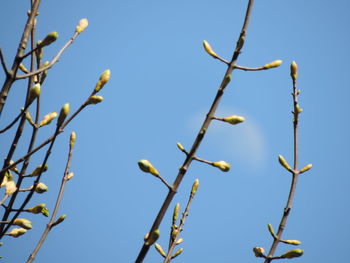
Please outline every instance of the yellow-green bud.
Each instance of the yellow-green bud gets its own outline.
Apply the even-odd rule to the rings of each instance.
[[[298,75],[298,67],[295,61],[294,60],[291,64],[290,69],[291,78],[295,81],[297,79]]]
[[[65,220],[66,216],[65,214],[63,215],[62,215],[50,226],[53,227],[61,223]]]
[[[280,164],[286,169],[291,172],[292,172],[292,170],[290,166],[282,155],[278,155],[278,159]]]
[[[300,113],[304,110],[300,108],[299,104],[295,104],[297,105],[295,107],[297,112]]]
[[[196,179],[193,184],[192,187],[191,191],[191,195],[194,195],[196,192],[198,188],[199,184],[199,180],[197,179]]]
[[[69,103],[65,103],[61,109],[57,122],[57,126],[61,126],[63,123],[65,119],[68,115],[70,110],[70,106]]]
[[[29,73],[28,69],[21,63],[19,66],[19,68],[22,72],[27,73]]]
[[[265,64],[262,68],[264,69],[268,69],[278,67],[282,64],[282,60],[275,60],[275,61]]]
[[[177,142],[177,146],[179,150],[184,151],[185,151],[185,149],[181,143]]]
[[[281,240],[281,242],[292,245],[300,245],[301,243],[301,241],[297,240]]]
[[[224,161],[216,161],[218,162],[214,162],[213,161],[212,166],[219,168],[219,169],[224,172],[228,172],[229,171],[231,166],[230,165],[230,164]]]
[[[44,203],[37,205],[31,208],[26,209],[26,211],[31,212],[29,213],[37,214],[42,212],[42,211],[46,206],[46,204]]]
[[[309,164],[307,165],[300,170],[299,173],[300,174],[305,172],[311,169],[312,168],[312,164]]]
[[[154,167],[148,160],[140,160],[138,163],[140,169],[145,172],[148,173],[150,173],[155,176],[159,176],[160,175],[157,169],[155,168]]]
[[[181,244],[184,240],[183,238],[180,238],[175,241],[175,245],[177,245]]]
[[[29,112],[27,111],[25,114],[25,116],[28,122],[32,125],[34,125],[34,122]]]
[[[271,224],[268,224],[268,229],[270,233],[274,238],[275,234],[275,233],[273,228]]]
[[[146,239],[145,243],[147,246],[151,246],[152,245],[156,242],[160,235],[160,232],[158,228],[157,230],[155,230],[152,234],[148,235],[148,237]]]
[[[176,257],[182,253],[184,249],[182,248],[181,248],[175,252],[172,256],[171,259],[175,258]]]
[[[48,166],[46,163],[44,167],[41,166],[43,165],[39,165],[36,169],[35,167],[34,171],[30,174],[27,176],[33,177],[38,176],[40,173],[41,171],[42,173],[47,171],[48,170]]]
[[[76,32],[80,34],[81,33],[85,30],[88,25],[88,19],[86,18],[84,18],[80,20],[79,23],[76,27]]]
[[[94,88],[95,93],[99,92],[108,81],[109,81],[111,72],[108,68],[107,70],[104,71],[101,75],[98,82],[96,83],[95,90]]]
[[[76,140],[76,133],[73,131],[70,136],[70,147],[73,148],[75,144]]]
[[[178,234],[179,234],[179,231],[176,226],[172,231],[171,234],[172,239],[175,240]]]
[[[255,247],[254,246],[253,251],[256,257],[264,257],[264,255],[265,251],[263,247]]]
[[[50,215],[49,210],[45,207],[41,210],[41,214],[45,216],[46,217],[48,217]]]
[[[245,118],[241,116],[233,115],[231,116],[229,116],[222,119],[225,122],[227,122],[233,125],[239,124],[240,123],[246,120],[245,119]]]
[[[10,232],[5,234],[6,235],[11,236],[16,238],[26,233],[27,231],[26,229],[22,228],[13,228]]]
[[[40,83],[35,84],[30,90],[29,93],[28,104],[31,104],[40,94],[41,87]]]
[[[50,45],[52,43],[57,40],[58,36],[58,33],[56,32],[52,32],[48,34],[44,39],[45,40],[43,40],[38,43],[38,47],[42,48],[43,47]]]
[[[40,194],[44,193],[44,192],[48,191],[48,188],[44,183],[40,182],[35,186],[35,192],[39,193]]]
[[[213,50],[209,43],[205,40],[204,39],[203,44],[204,48],[206,52],[210,55],[215,58],[218,58],[218,56]]]
[[[166,255],[166,254],[160,244],[156,243],[155,244],[155,248],[158,252],[158,253],[164,257],[165,259]]]
[[[6,189],[5,191],[6,195],[11,195],[15,192],[17,191],[16,183],[12,180],[8,181],[7,181],[5,185],[5,189]]]
[[[27,229],[32,229],[32,225],[31,221],[24,218],[18,218],[14,220],[13,224],[24,228]]]
[[[305,252],[301,249],[292,249],[294,250],[290,250],[285,253],[280,257],[284,258],[293,258],[303,256],[301,255]]]
[[[173,215],[173,223],[174,225],[176,221],[177,221],[179,213],[180,205],[181,204],[177,203],[174,208]]]
[[[44,116],[43,120],[39,123],[39,125],[40,127],[50,124],[52,120],[56,118],[58,114],[56,113],[58,112],[52,112]]]
[[[86,105],[93,104],[97,104],[103,101],[103,97],[101,96],[90,96],[87,101],[86,104]]]

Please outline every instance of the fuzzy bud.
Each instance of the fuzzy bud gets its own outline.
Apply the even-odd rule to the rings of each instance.
[[[312,164],[309,164],[307,165],[300,170],[299,173],[300,174],[301,174],[311,169],[312,168]]]
[[[29,112],[27,111],[25,114],[25,116],[27,120],[30,124],[34,126],[34,122]]]
[[[31,88],[29,92],[28,105],[30,105],[40,94],[41,87],[40,83],[35,84],[32,88]]]
[[[178,218],[179,213],[180,205],[181,204],[177,203],[174,208],[173,215],[173,224],[175,224]]]
[[[52,32],[48,34],[44,39],[45,40],[43,40],[38,43],[38,47],[41,48],[42,48],[51,44],[55,41],[56,41],[58,37],[58,33],[56,32]]]
[[[57,122],[57,126],[60,127],[63,123],[65,119],[68,115],[70,110],[70,106],[69,103],[65,103],[61,109]]]
[[[184,249],[182,248],[181,248],[175,252],[172,256],[171,259],[175,258],[176,257],[182,253]]]
[[[70,143],[69,143],[71,148],[73,148],[75,144],[76,140],[76,133],[73,131],[70,136]]]
[[[181,244],[184,240],[183,238],[180,238],[175,241],[175,245],[177,245]]]
[[[300,245],[301,243],[301,241],[297,240],[281,240],[281,242],[292,245]]]
[[[196,192],[198,188],[199,184],[199,180],[197,179],[196,179],[193,184],[192,187],[191,191],[191,195],[194,195]]]
[[[254,246],[253,251],[256,257],[264,257],[264,255],[265,251],[263,247],[255,247]]]
[[[282,60],[276,60],[274,61],[264,65],[262,68],[265,69],[269,69],[273,68],[278,67],[282,64]]]
[[[67,180],[69,180],[73,178],[74,177],[74,173],[72,172],[70,172],[67,176]]]
[[[218,58],[218,56],[213,50],[209,43],[205,40],[203,42],[203,46],[206,52],[210,55],[215,58]]]
[[[16,183],[12,180],[10,180],[6,182],[5,187],[6,190],[5,191],[6,195],[11,195],[17,191]]]
[[[63,215],[62,215],[50,226],[53,227],[61,223],[65,220],[66,216],[65,214]]]
[[[100,91],[103,87],[109,80],[110,79],[111,71],[108,69],[104,71],[101,75],[98,82],[96,84],[94,91],[96,93]]]
[[[139,167],[143,172],[150,173],[155,176],[159,176],[160,175],[157,169],[155,168],[154,167],[148,160],[140,160],[138,163]]]
[[[81,33],[85,30],[88,25],[88,19],[86,18],[84,18],[80,20],[79,23],[76,27],[76,32],[80,34]]]
[[[229,116],[222,119],[225,122],[227,122],[233,125],[239,124],[240,123],[246,120],[245,119],[245,118],[240,116],[234,115],[230,116]]]
[[[21,227],[27,229],[32,229],[32,225],[31,221],[24,218],[18,218],[14,220],[13,224]]]
[[[185,151],[185,149],[181,143],[177,142],[177,146],[179,150],[184,151]]]
[[[30,212],[31,213],[36,214],[41,213],[42,209],[44,209],[46,206],[46,204],[44,203],[37,205],[31,208],[26,209],[26,211]]]
[[[155,244],[155,248],[158,252],[159,254],[165,258],[166,256],[166,254],[160,244],[156,243]]]
[[[273,237],[275,237],[275,233],[273,228],[271,224],[268,224],[268,229],[270,233]]]
[[[280,164],[286,169],[291,172],[292,172],[292,170],[290,166],[282,155],[278,155],[278,159]]]
[[[302,256],[302,254],[305,252],[301,249],[292,249],[294,250],[290,250],[285,253],[280,257],[283,258],[289,258],[289,259]]]
[[[6,235],[11,236],[16,238],[26,233],[27,231],[26,229],[22,228],[13,228],[10,232],[5,234]]]
[[[216,161],[218,162],[213,162],[211,165],[220,169],[220,170],[224,172],[228,172],[229,171],[231,166],[230,165],[230,164],[224,161]]]
[[[151,234],[147,236],[145,243],[147,246],[151,246],[156,242],[160,235],[160,232],[158,228],[157,230],[156,230]]]
[[[39,193],[40,194],[44,193],[44,192],[48,191],[48,188],[44,183],[40,182],[35,186],[35,192]]]
[[[87,101],[86,104],[87,105],[93,104],[97,104],[103,101],[103,97],[101,96],[90,96]]]
[[[46,172],[48,170],[48,166],[46,163],[43,168],[42,165],[39,165],[36,169],[35,167],[34,171],[30,174],[27,176],[32,177],[38,176],[41,173]]]
[[[58,114],[56,113],[58,112],[52,112],[44,116],[43,120],[39,123],[39,125],[40,127],[50,124],[52,120],[56,118]]]
[[[22,72],[27,73],[29,73],[29,70],[21,63],[19,66],[19,68]]]
[[[297,78],[298,76],[298,67],[295,61],[294,60],[291,64],[290,69],[291,78],[292,78],[294,82]]]

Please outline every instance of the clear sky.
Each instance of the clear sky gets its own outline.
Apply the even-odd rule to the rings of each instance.
[[[86,108],[59,138],[49,161],[49,170],[42,179],[49,187],[49,192],[34,198],[30,205],[45,202],[52,211],[67,157],[69,133],[74,130],[78,134],[71,169],[76,175],[68,184],[59,213],[68,215],[66,221],[52,231],[35,262],[105,262],[133,262],[142,246],[144,234],[148,231],[168,190],[157,179],[140,171],[137,165],[138,159],[149,159],[169,182],[173,181],[185,156],[175,147],[178,141],[189,149],[214,97],[225,70],[225,65],[207,55],[202,49],[202,40],[207,40],[221,57],[230,58],[242,24],[247,1],[243,0],[113,1],[47,1],[43,0],[38,19],[38,40],[53,30],[59,32],[59,38],[44,54],[48,61],[71,36],[78,21],[87,16],[90,25],[68,49],[49,73],[42,91],[42,115],[59,109],[68,101],[74,111],[92,91],[101,72],[108,68],[112,71],[111,80],[100,93],[105,99],[101,104]],[[312,170],[300,176],[295,202],[283,238],[299,239],[305,254],[294,262],[347,262],[349,257],[350,211],[349,178],[349,59],[349,1],[256,0],[244,48],[237,64],[256,67],[277,59],[285,61],[280,68],[259,72],[235,71],[217,113],[219,117],[235,114],[244,116],[247,121],[237,126],[213,122],[197,155],[211,161],[225,160],[233,166],[228,173],[200,163],[192,164],[171,207],[178,201],[184,209],[193,180],[199,177],[200,185],[182,234],[184,251],[174,262],[262,262],[251,253],[254,246],[269,248],[272,241],[266,227],[269,222],[277,228],[287,196],[291,176],[278,164],[277,157],[280,153],[292,163],[291,81],[288,68],[292,60],[298,61],[299,69],[300,106],[304,109],[300,122],[300,165],[313,164]],[[0,44],[8,64],[12,63],[25,22],[29,1],[13,0],[0,3]],[[34,229],[18,239],[6,237],[0,253],[6,262],[25,262],[44,229],[47,218],[30,214]],[[22,104],[26,82],[20,80],[13,88],[0,123],[1,128],[16,115]],[[166,248],[172,213],[167,213],[161,226],[159,243]],[[0,138],[1,158],[5,158],[14,129]],[[161,258],[152,247],[145,262],[160,262]],[[37,143],[44,140],[55,128],[49,126],[43,128]],[[280,245],[277,255],[294,247]],[[34,159],[33,168],[41,162],[43,153]]]

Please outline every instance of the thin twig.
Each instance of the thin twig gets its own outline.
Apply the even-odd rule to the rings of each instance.
[[[287,220],[289,216],[292,206],[293,202],[299,174],[298,167],[298,154],[299,156],[298,147],[298,125],[299,119],[298,100],[298,93],[296,83],[296,79],[293,79],[293,109],[294,107],[293,116],[293,153],[294,151],[293,157],[294,161],[293,162],[293,167],[292,180],[289,193],[288,199],[285,207],[283,213],[279,226],[278,231],[275,237],[270,249],[267,257],[263,263],[270,263],[274,259],[278,259],[281,257],[273,257],[278,245],[281,240],[283,232],[286,226]]]
[[[173,188],[168,190],[169,191],[154,221],[149,233],[153,233],[157,229],[158,229],[168,208],[176,193],[178,188],[190,165],[196,152],[200,145],[210,124],[218,106],[225,89],[228,83],[239,55],[244,44],[244,40],[248,26],[252,8],[253,6],[254,0],[249,0],[245,17],[241,32],[237,42],[236,47],[234,52],[229,66],[224,76],[216,95],[214,100],[202,126],[182,166],[181,167],[173,184]],[[135,262],[138,263],[142,263],[149,250],[150,245],[145,242],[142,247]]]
[[[66,184],[68,180],[68,176],[70,168],[72,157],[73,148],[71,144],[70,145],[66,167],[63,175],[61,184],[59,192],[53,212],[49,222],[46,226],[46,228],[41,237],[35,248],[28,258],[27,263],[31,263],[35,258],[45,240],[47,236],[51,230],[55,221],[56,221],[56,216],[61,203]]]
[[[1,48],[0,49],[0,58],[3,69],[6,75],[9,75],[9,71],[6,65],[6,62],[3,55]]]

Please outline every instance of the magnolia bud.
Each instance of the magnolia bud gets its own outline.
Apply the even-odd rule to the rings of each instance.
[[[298,75],[298,67],[295,61],[294,60],[291,64],[290,69],[291,78],[295,81],[297,79]]]
[[[287,162],[282,155],[278,155],[278,159],[280,164],[286,169],[291,172],[292,172],[292,170],[290,166]]]
[[[264,257],[264,255],[265,251],[263,247],[255,247],[254,246],[253,251],[256,257]]]
[[[48,187],[43,183],[39,182],[35,187],[35,192],[39,193],[40,194],[44,193],[44,192],[48,191]]]
[[[312,164],[309,164],[307,165],[300,170],[299,173],[300,174],[305,172],[311,169],[312,168]]]
[[[244,121],[245,119],[245,118],[240,116],[234,115],[230,116],[229,116],[222,119],[225,122],[227,122],[233,125],[239,124],[240,123]]]
[[[103,101],[103,97],[101,96],[90,96],[87,101],[86,104],[86,105],[93,104],[97,104]]]
[[[196,179],[193,184],[192,187],[191,191],[191,195],[194,195],[196,192],[198,188],[199,184],[199,180],[197,179]]]
[[[171,259],[172,257],[172,259],[176,257],[182,253],[184,249],[182,248],[181,248],[175,252],[172,256]]]
[[[148,173],[150,173],[155,176],[159,176],[160,175],[157,169],[153,167],[153,165],[147,160],[140,160],[138,163],[140,169],[145,172]]]
[[[275,236],[275,233],[273,228],[271,224],[268,224],[268,229],[271,235],[274,236]]]
[[[177,203],[174,208],[173,215],[173,224],[175,224],[176,220],[177,222],[180,206],[180,205],[181,204]]]
[[[43,40],[38,43],[38,47],[41,48],[49,45],[55,41],[56,41],[58,37],[58,33],[56,32],[52,32],[48,34],[44,39],[45,40]]]
[[[11,195],[15,192],[17,191],[16,183],[12,180],[8,181],[7,181],[5,185],[6,190],[5,191],[6,195]]]
[[[228,172],[229,171],[231,166],[230,165],[230,164],[224,161],[216,161],[218,162],[213,162],[211,165],[220,169],[220,170],[224,172]]]
[[[29,73],[28,69],[21,63],[19,66],[19,68],[22,72],[27,73]]]
[[[185,151],[185,149],[181,143],[177,142],[177,146],[179,150],[184,151]]]
[[[175,241],[175,245],[179,245],[180,244],[184,241],[183,238],[180,238]]]
[[[34,122],[29,112],[27,111],[25,114],[25,116],[28,122],[32,125],[34,125]]]
[[[57,126],[61,126],[65,119],[68,115],[70,110],[70,106],[69,103],[65,103],[61,109],[57,122]]]
[[[264,69],[268,69],[278,67],[282,64],[282,60],[276,60],[274,61],[264,65],[262,68]]]
[[[36,214],[41,213],[42,209],[44,209],[46,206],[46,204],[44,203],[37,205],[31,208],[26,209],[26,211],[30,212],[31,213]]]
[[[35,169],[32,173],[27,176],[33,177],[37,176],[41,173],[46,172],[48,170],[48,166],[46,163],[43,168],[42,165],[40,165],[36,168]]]
[[[76,133],[73,131],[70,136],[70,147],[73,148],[75,144],[76,138]]]
[[[24,228],[27,229],[32,229],[32,225],[31,221],[28,220],[23,218],[18,218],[14,220],[13,224]]]
[[[109,81],[111,72],[108,68],[107,70],[104,71],[101,75],[98,82],[96,83],[95,90],[94,88],[95,93],[99,92],[108,81]]]
[[[66,216],[65,214],[63,215],[62,215],[50,226],[53,227],[61,223],[65,220]]]
[[[10,232],[5,234],[6,235],[8,235],[16,238],[26,233],[27,231],[26,229],[22,228],[13,228]]]
[[[203,44],[204,48],[206,52],[210,55],[215,58],[218,58],[218,56],[212,49],[209,43],[205,40],[204,39]]]
[[[292,249],[294,250],[290,250],[285,253],[280,257],[282,258],[293,258],[303,256],[301,255],[305,252],[301,249]]]
[[[152,234],[148,235],[147,239],[146,240],[145,245],[150,246],[154,244],[156,242],[160,235],[160,232],[158,228],[157,230],[155,230]]]
[[[156,243],[155,244],[155,248],[159,253],[160,254],[165,258],[166,256],[166,254],[160,244]]]
[[[28,105],[32,103],[40,94],[41,87],[40,83],[35,84],[32,88],[31,88],[29,92]]]
[[[79,23],[76,27],[76,32],[80,34],[81,33],[85,30],[88,25],[88,19],[86,18],[84,18],[80,20]]]
[[[281,242],[292,245],[297,245],[301,244],[301,241],[297,240],[281,240]]]
[[[39,123],[39,126],[42,127],[42,126],[50,124],[52,120],[56,118],[58,114],[56,113],[58,112],[52,112],[44,116],[43,120]]]

